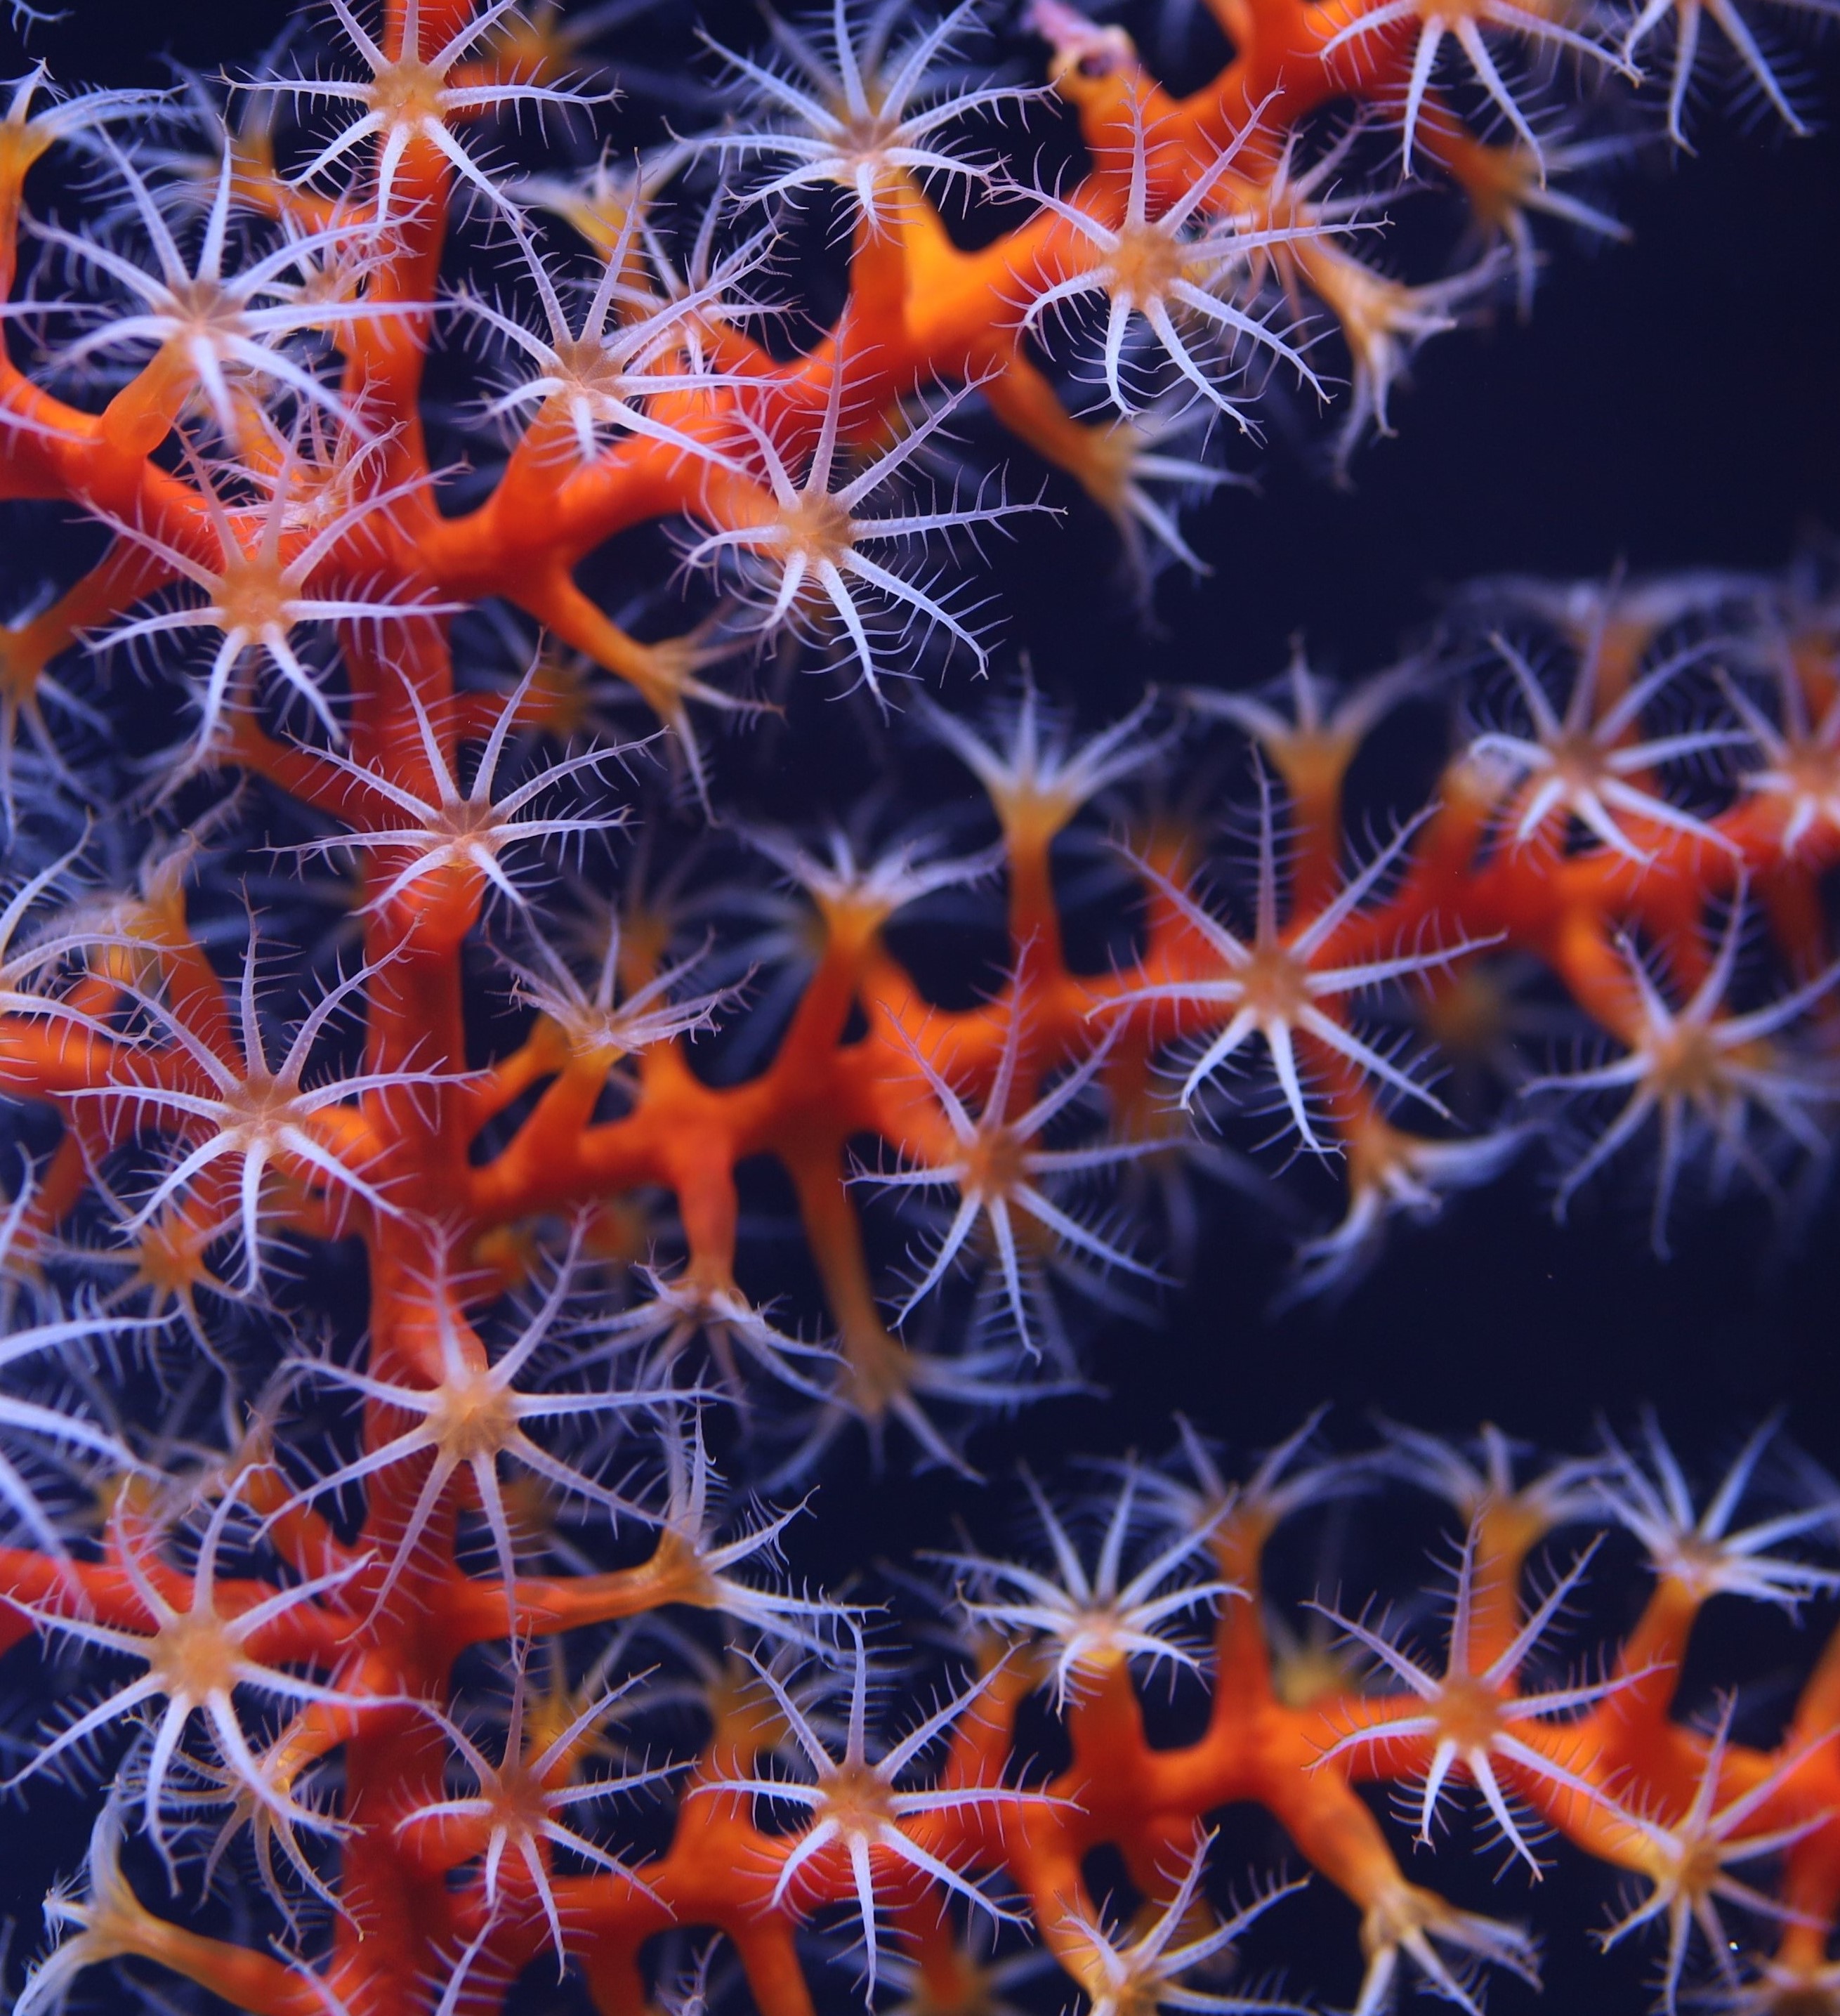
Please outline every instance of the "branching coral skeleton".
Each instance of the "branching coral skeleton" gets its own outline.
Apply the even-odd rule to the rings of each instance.
[[[1336,1944],[1357,2016],[1413,1985],[1477,2016],[1489,1972],[1538,1981],[1540,1947],[1442,1894],[1454,1785],[1473,1784],[1515,1881],[1532,1881],[1545,1843],[1637,1886],[1605,1942],[1648,1942],[1668,2010],[1835,2007],[1840,1917],[1840,1664],[1831,1649],[1775,1732],[1680,1693],[1708,1603],[1765,1601],[1796,1620],[1840,1595],[1835,1492],[1758,1432],[1709,1492],[1655,1426],[1549,1468],[1501,1433],[1460,1444],[1389,1426],[1365,1453],[1324,1453],[1317,1420],[1238,1467],[1183,1423],[1093,1489],[1025,1473],[1040,1556],[1005,1547],[982,1492],[1009,1469],[993,1424],[1049,1395],[1091,1396],[1087,1336],[1153,1313],[1176,1262],[1206,1239],[1233,1262],[1224,1355],[1246,1347],[1263,1249],[1241,1232],[1255,1197],[1294,1233],[1293,1300],[1342,1287],[1396,1240],[1558,1136],[1558,1202],[1615,1173],[1652,1179],[1655,1244],[1691,1211],[1778,1211],[1819,1193],[1840,1116],[1840,596],[1818,558],[1783,580],[1485,583],[1451,603],[1437,639],[1375,678],[1334,689],[1299,648],[1270,686],[1148,690],[1116,668],[1107,719],[1053,697],[1061,668],[1022,657],[1015,683],[980,540],[1012,534],[1041,567],[1058,515],[1098,507],[1148,614],[1157,561],[1205,570],[1216,529],[1177,507],[1244,478],[1225,461],[1292,381],[1332,410],[1331,460],[1389,426],[1407,357],[1512,287],[1525,308],[1548,232],[1621,228],[1576,178],[1608,171],[1646,111],[1679,140],[1703,11],[1792,128],[1745,0],[1672,0],[1619,20],[1566,5],[1262,0],[1222,13],[1231,54],[1184,97],[1158,80],[1129,28],[1039,0],[940,10],[831,0],[734,48],[630,0],[332,0],[282,54],[170,92],[72,91],[27,63],[0,110],[0,491],[30,535],[0,631],[0,1646],[12,1790],[106,1773],[82,1870],[47,1899],[48,1942],[13,2006],[37,2016],[73,1994],[195,1991],[253,2016],[468,2016],[507,2004],[532,1967],[610,2016],[811,2016],[833,1968],[880,2007],[1098,2016],[1322,2007]],[[819,1586],[799,1564],[849,1447],[951,1473],[965,1532],[951,1551]],[[1412,1649],[1397,1564],[1332,1590],[1339,1518],[1367,1493],[1421,1492],[1457,1551],[1447,1643]],[[1483,244],[1473,264],[1394,272],[1382,236],[1397,157]],[[1292,1873],[1235,1880],[1213,1816],[1237,1805],[1289,1842]],[[1412,738],[1433,787],[1396,805],[1350,766]],[[1564,1676],[1550,1670],[1565,1617],[1615,1618]],[[1669,90],[1629,100],[1615,74],[1660,50]],[[1292,1533],[1328,1565],[1303,1625]],[[1222,833],[1252,837],[1243,915]]]

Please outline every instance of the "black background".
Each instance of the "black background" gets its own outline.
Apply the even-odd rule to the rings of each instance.
[[[1630,172],[1617,193],[1635,243],[1589,251],[1557,239],[1530,326],[1504,318],[1429,345],[1394,414],[1400,435],[1361,454],[1347,492],[1281,444],[1265,455],[1260,494],[1228,493],[1195,517],[1190,536],[1216,568],[1206,582],[1162,584],[1159,634],[1146,635],[1109,586],[1109,535],[1087,517],[1024,536],[997,560],[1011,639],[1030,647],[1040,677],[1097,706],[1150,678],[1244,684],[1277,669],[1290,632],[1304,628],[1324,664],[1353,671],[1380,662],[1433,610],[1439,588],[1500,569],[1563,574],[1705,565],[1775,567],[1811,532],[1840,530],[1840,138],[1830,130],[1803,142],[1709,108],[1696,128],[1699,153]],[[1331,1432],[1359,1440],[1367,1408],[1457,1432],[1486,1418],[1551,1446],[1579,1447],[1601,1413],[1623,1424],[1654,1400],[1681,1446],[1702,1462],[1727,1453],[1735,1430],[1778,1408],[1799,1442],[1831,1464],[1840,1461],[1840,1330],[1831,1205],[1785,1264],[1771,1262],[1766,1219],[1743,1206],[1684,1227],[1670,1265],[1651,1257],[1639,1194],[1553,1226],[1537,1183],[1522,1176],[1457,1204],[1429,1234],[1405,1237],[1345,1303],[1274,1320],[1263,1312],[1282,1275],[1280,1250],[1227,1211],[1160,1331],[1103,1338],[1095,1362],[1110,1401],[1055,1402],[980,1449],[994,1468],[1019,1453],[1164,1446],[1177,1407],[1242,1447],[1280,1438],[1313,1406],[1333,1402]],[[78,2],[70,20],[32,38],[64,81],[163,81],[159,51],[207,67],[251,57],[282,17],[275,5]],[[827,1472],[800,1564],[831,1576],[858,1564],[865,1532],[886,1555],[939,1540],[961,1487],[872,1477],[854,1453]],[[1639,2007],[1638,1971],[1582,1968],[1582,1941],[1566,1932],[1551,1953],[1551,2007]],[[1817,106],[1840,120],[1840,66],[1832,45],[1813,55]],[[1590,1890],[1576,1915],[1601,1923]]]

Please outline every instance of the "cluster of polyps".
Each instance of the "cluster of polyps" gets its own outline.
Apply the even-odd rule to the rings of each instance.
[[[1222,1971],[1291,1885],[1209,1903],[1207,1819],[1261,1801],[1359,1909],[1371,2009],[1403,1965],[1472,2007],[1477,1966],[1532,1974],[1518,1928],[1467,1914],[1406,1881],[1351,1788],[1411,1782],[1416,1832],[1471,1783],[1524,1867],[1549,1826],[1637,1877],[1669,1998],[1704,1968],[1732,2010],[1828,2007],[1831,1676],[1770,1753],[1675,1719],[1674,1682],[1697,1607],[1712,1595],[1795,1604],[1833,1579],[1795,1547],[1831,1523],[1831,1490],[1740,1528],[1752,1451],[1697,1516],[1664,1444],[1526,1484],[1497,1442],[1481,1454],[1396,1438],[1381,1461],[1280,1456],[1230,1491],[1195,1441],[1119,1484],[1095,1553],[1037,1492],[1049,1560],[954,1557],[962,1668],[932,1713],[879,1741],[871,1683],[889,1669],[866,1613],[794,1590],[773,1571],[784,1519],[725,1515],[706,1439],[811,1474],[837,1435],[861,1427],[961,1465],[968,1422],[1066,1383],[1069,1316],[1152,1298],[1194,1216],[1191,1179],[1263,1186],[1257,1147],[1346,1172],[1344,1205],[1303,1247],[1301,1291],[1351,1275],[1399,1218],[1489,1179],[1557,1108],[1577,1123],[1560,1201],[1602,1170],[1642,1163],[1657,1244],[1685,1185],[1795,1199],[1825,1154],[1834,978],[1819,880],[1840,848],[1840,623],[1815,574],[1777,583],[1498,584],[1456,612],[1450,647],[1343,693],[1298,663],[1267,693],[1151,698],[1082,740],[1029,687],[980,721],[917,702],[909,725],[962,761],[986,793],[996,837],[982,847],[892,790],[818,833],[744,826],[699,722],[762,711],[739,666],[800,652],[890,701],[935,650],[982,668],[990,651],[954,555],[1021,509],[992,477],[940,478],[949,422],[985,414],[1073,473],[1141,557],[1191,559],[1175,498],[1220,481],[1270,371],[1331,391],[1336,331],[1354,387],[1342,448],[1382,423],[1407,352],[1480,296],[1504,257],[1413,285],[1359,257],[1361,171],[1429,167],[1531,272],[1530,211],[1605,225],[1551,181],[1603,153],[1569,81],[1629,66],[1666,11],[1222,5],[1237,53],[1211,85],[1177,103],[1127,38],[1040,0],[1055,89],[1077,108],[1085,171],[1023,173],[1048,95],[971,67],[972,8],[914,23],[841,8],[761,55],[721,51],[730,124],[641,155],[629,174],[598,153],[595,37],[625,9],[332,2],[325,48],[296,46],[219,101],[16,84],[0,124],[0,491],[46,520],[74,506],[106,535],[0,632],[9,896],[0,916],[0,1079],[23,1117],[6,1221],[0,1489],[9,1638],[81,1663],[94,1690],[20,1726],[17,1781],[108,1767],[88,1867],[46,1914],[61,1934],[20,2005],[37,2009],[115,1960],[155,1963],[242,2007],[382,2014],[492,2005],[526,1964],[576,1966],[602,2007],[718,1996],[796,2016],[844,1927],[845,1976],[931,2011],[987,2010],[1048,1953],[1096,2010],[1267,2006]],[[1460,1515],[1454,1623],[1436,1656],[1349,1609],[1325,1626],[1378,1663],[1368,1686],[1289,1642],[1256,1595],[1260,1552],[1281,1519],[1403,1471]],[[1655,1589],[1640,1628],[1601,1669],[1568,1681],[1549,1669],[1586,1561],[1528,1582],[1522,1565],[1551,1529],[1608,1521],[1646,1548]],[[1461,726],[1434,801],[1353,848],[1342,785],[1368,731],[1456,695]],[[1009,943],[970,1010],[929,1005],[897,931],[932,907],[942,927],[1002,887]],[[576,578],[577,563],[642,522],[677,535],[685,566],[622,628]],[[790,1181],[816,1282],[802,1313],[755,1236],[742,1165],[775,1159]],[[846,303],[801,351],[800,207],[831,207],[850,239]],[[1184,792],[1184,765],[1225,737],[1252,830],[1242,888]],[[1134,1665],[1206,1679],[1208,1733],[1186,1751],[1148,1746]],[[1032,1695],[1063,1719],[1072,1761],[1044,1777],[1016,1745]],[[1109,907],[1115,958],[1070,962],[1062,899]],[[1090,1893],[1084,1858],[1119,1849],[1143,1900]],[[191,1903],[237,1885],[248,1937],[212,1937]],[[602,732],[629,689],[663,725],[656,747]],[[302,1255],[362,1240],[362,1294]],[[1788,113],[1744,17],[1709,11]],[[1498,145],[1461,123],[1472,84],[1506,123]],[[1676,117],[1700,9],[1677,8]],[[1726,1935],[1781,1927],[1771,1956],[1740,1960]],[[1330,139],[1314,115],[1339,99],[1371,113]],[[934,206],[979,197],[980,247]]]
[[[505,1528],[497,1410],[459,1407],[486,1381],[455,1364],[446,1403],[357,1468],[378,1479],[358,1542],[341,1542],[257,1435],[232,1457],[124,1483],[97,1550],[7,1553],[13,1627],[113,1655],[130,1672],[31,1752],[27,1780],[138,1710],[144,1719],[95,1822],[85,1870],[46,1901],[57,1942],[31,1973],[17,2007],[39,2011],[106,1962],[148,1960],[261,2016],[314,2011],[494,2007],[526,1967],[576,1967],[598,2008],[737,2007],[803,2016],[831,1978],[906,2010],[1030,2009],[1072,1981],[1108,2016],[1168,2007],[1246,2016],[1316,2008],[1295,1964],[1251,1992],[1231,1985],[1239,1948],[1281,1939],[1284,1910],[1308,1881],[1255,1874],[1249,1903],[1221,1905],[1209,1816],[1247,1802],[1266,1809],[1313,1872],[1353,1906],[1331,1976],[1376,2012],[1407,1978],[1475,2016],[1492,1969],[1538,1983],[1538,1945],[1523,1924],[1460,1908],[1407,1876],[1359,1784],[1391,1780],[1415,1845],[1432,1847],[1466,1804],[1500,1858],[1536,1883],[1555,1835],[1628,1878],[1597,1938],[1651,1940],[1662,2007],[1806,2014],[1840,2003],[1827,1939],[1840,1898],[1840,1700],[1830,1650],[1768,1748],[1736,1741],[1729,1694],[1696,1726],[1675,1713],[1694,1622],[1715,1597],[1795,1607],[1831,1594],[1840,1575],[1803,1550],[1835,1525],[1834,1484],[1779,1455],[1771,1513],[1747,1515],[1770,1453],[1756,1436],[1701,1508],[1661,1435],[1533,1473],[1493,1431],[1467,1447],[1401,1429],[1357,1459],[1313,1453],[1306,1431],[1233,1484],[1191,1431],[1164,1466],[1132,1465],[1072,1509],[1030,1485],[1039,1541],[1020,1557],[961,1551],[934,1563],[938,1616],[925,1634],[958,1670],[931,1712],[883,1713],[876,1699],[912,1669],[868,1646],[886,1616],[775,1589],[761,1572],[781,1522],[718,1539],[700,1424],[683,1396],[641,1395],[664,1467],[649,1557],[620,1570],[479,1578],[455,1563],[455,1522],[431,1510],[458,1462],[481,1463],[479,1507]],[[1307,1624],[1261,1590],[1261,1562],[1281,1528],[1402,1480],[1439,1499],[1457,1521],[1443,1628],[1413,1632],[1379,1611],[1309,1602]],[[163,1859],[174,1889],[247,1865],[275,1934],[271,1950],[210,1937],[153,1909],[121,1865],[131,1828]],[[1640,1546],[1653,1585],[1638,1622],[1579,1675],[1559,1655],[1608,1535]],[[1153,1741],[1138,1676],[1162,1675],[1202,1711],[1189,1741]],[[1098,1849],[1116,1850],[1138,1906],[1088,1888]],[[404,1532],[409,1489],[383,1485],[417,1445],[434,1456]],[[488,1683],[456,1704],[454,1672],[503,1644]],[[555,1319],[554,1298],[501,1363]],[[537,1475],[583,1480],[539,1454]]]

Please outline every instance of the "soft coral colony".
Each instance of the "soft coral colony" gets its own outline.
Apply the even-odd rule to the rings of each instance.
[[[885,1615],[794,1588],[775,1565],[786,1517],[726,1502],[711,1447],[763,1485],[820,1473],[828,1445],[864,1432],[962,1467],[965,1430],[1066,1387],[1081,1310],[1141,1307],[1192,1239],[1198,1183],[1272,1191],[1250,1147],[1336,1172],[1341,1203],[1306,1240],[1296,1292],[1330,1291],[1444,1198],[1557,1139],[1560,1208],[1601,1178],[1649,1186],[1652,1239],[1727,1189],[1811,1194],[1827,1156],[1836,1091],[1822,876],[1840,849],[1840,611],[1820,571],[1557,587],[1493,582],[1460,600],[1436,650],[1341,689],[1301,659],[1256,692],[1156,695],[1083,737],[1025,682],[980,714],[954,673],[984,671],[976,538],[1040,508],[976,471],[958,436],[995,422],[1111,513],[1146,580],[1161,560],[1195,566],[1178,507],[1228,478],[1262,401],[1334,394],[1335,453],[1386,423],[1407,357],[1475,303],[1531,290],[1532,225],[1615,231],[1572,185],[1639,141],[1649,101],[1677,139],[1721,40],[1749,88],[1799,124],[1762,29],[1730,0],[1659,0],[1633,19],[1564,6],[1218,0],[1234,54],[1179,100],[1121,29],[1039,0],[1012,46],[1046,44],[1039,89],[980,56],[990,14],[836,12],[707,53],[726,122],[624,157],[605,142],[628,6],[331,0],[316,42],[166,95],[12,84],[0,163],[10,306],[0,402],[5,495],[99,530],[0,636],[13,876],[0,915],[0,1065],[21,1119],[5,1222],[5,1640],[84,1690],[9,1733],[14,1786],[103,1777],[85,1866],[46,1901],[50,1942],[16,2006],[178,1981],[265,2016],[498,2007],[525,1970],[573,1970],[595,2004],[798,2014],[851,1986],[912,2011],[1292,2009],[1351,1991],[1364,2012],[1413,1985],[1476,2011],[1490,1975],[1538,1979],[1533,1935],[1407,1877],[1399,1852],[1470,1802],[1504,1862],[1537,1878],[1554,1837],[1624,1873],[1609,1945],[1647,1941],[1660,2000],[1763,2015],[1840,2007],[1840,1669],[1831,1652],[1767,1748],[1740,1741],[1734,1697],[1695,1717],[1682,1662],[1702,1607],[1749,1600],[1795,1611],[1839,1578],[1835,1488],[1766,1433],[1700,1496],[1659,1428],[1559,1466],[1400,1430],[1358,1458],[1325,1454],[1306,1432],[1234,1480],[1185,1425],[1173,1455],[1119,1467],[1071,1501],[1030,1480],[1029,1543],[1012,1557],[970,1540],[933,1564],[934,1618],[901,1651]],[[1306,1628],[1260,1593],[1273,1537],[1358,1495],[1417,1490],[1454,1536],[1440,1626],[1409,1628],[1382,1608],[1324,1601]],[[903,797],[879,784],[822,832],[737,815],[782,681],[803,664],[903,741]],[[1354,1910],[1327,1983],[1234,1971],[1282,1934],[1302,1880],[1271,1871],[1230,1893],[1214,1822],[1252,1802]],[[1371,736],[1456,722],[1435,792],[1354,845],[1344,783]],[[1423,186],[1464,207],[1477,251],[1456,277],[1391,278],[1376,261],[1385,206]],[[1562,1661],[1599,1557],[1648,1566],[1645,1606],[1588,1669]],[[916,918],[970,977],[1004,917],[1006,951],[969,1006],[933,1003],[899,955]],[[746,1171],[778,1165],[802,1226],[808,1280],[763,1236]],[[911,777],[961,766],[987,800],[987,832],[915,809]],[[1197,1721],[1171,1746],[1147,1729],[1144,1688],[1199,1690]],[[1111,919],[1108,959],[1073,956],[1073,908]],[[884,1711],[890,1682],[943,1670],[932,1708]],[[361,1240],[361,1291],[309,1293]],[[1057,171],[1055,107],[1072,107],[1084,142]],[[1224,783],[1239,835],[1209,869]],[[657,733],[622,741],[607,726],[623,700]],[[670,529],[680,565],[619,536]],[[1121,1858],[1119,1896],[1095,1884],[1094,1850]],[[1390,1828],[1357,1788],[1400,1788]]]

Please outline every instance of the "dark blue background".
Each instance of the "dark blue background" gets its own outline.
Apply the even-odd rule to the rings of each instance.
[[[1152,679],[1245,684],[1277,669],[1290,632],[1306,629],[1323,663],[1352,672],[1380,663],[1435,610],[1439,589],[1499,569],[1563,574],[1702,566],[1776,567],[1812,530],[1840,530],[1840,141],[1831,131],[1803,142],[1708,111],[1698,121],[1699,154],[1630,172],[1617,201],[1636,243],[1587,252],[1558,236],[1531,326],[1504,319],[1430,344],[1395,413],[1400,437],[1365,450],[1344,493],[1281,444],[1265,455],[1260,495],[1228,493],[1195,519],[1190,535],[1216,571],[1202,584],[1166,579],[1157,603],[1162,634],[1147,636],[1107,581],[1112,563],[1108,531],[1079,511],[1060,529],[1027,531],[995,561],[1011,640],[1029,646],[1042,680],[1096,714]],[[1795,1258],[1770,1267],[1766,1217],[1742,1205],[1684,1227],[1671,1265],[1651,1258],[1641,1196],[1552,1225],[1538,1183],[1525,1175],[1456,1205],[1433,1232],[1405,1237],[1348,1301],[1274,1321],[1263,1311],[1282,1274],[1282,1249],[1229,1201],[1161,1331],[1102,1337],[1094,1363],[1113,1398],[1044,1407],[978,1447],[993,1471],[1023,1453],[1049,1467],[1066,1450],[1163,1447],[1176,1408],[1242,1446],[1278,1438],[1317,1403],[1335,1402],[1331,1432],[1358,1441],[1367,1407],[1452,1432],[1486,1418],[1554,1447],[1581,1446],[1600,1412],[1626,1425],[1641,1402],[1656,1401],[1680,1445],[1700,1460],[1727,1453],[1734,1429],[1776,1408],[1811,1453],[1840,1463],[1840,1277],[1831,1204]],[[284,10],[262,4],[149,5],[80,0],[70,21],[33,38],[64,81],[163,81],[156,49],[206,67],[252,56]],[[825,1579],[942,1539],[963,1487],[870,1474],[854,1451],[832,1466],[798,1547],[798,1566]],[[1549,1957],[1550,2007],[1579,2011],[1640,2007],[1640,1965],[1604,1971],[1563,1927]],[[1602,1885],[1587,1872],[1558,1916],[1601,1923]],[[1840,67],[1830,41],[1817,99],[1840,119]]]

